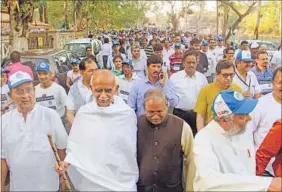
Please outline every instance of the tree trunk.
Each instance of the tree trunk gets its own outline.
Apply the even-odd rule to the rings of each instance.
[[[44,10],[43,5],[40,5],[39,8],[39,12],[40,22],[44,22],[43,14]]]
[[[257,21],[254,33],[255,39],[258,39],[259,37],[259,29],[261,14],[261,0],[259,0],[258,5],[257,20]]]
[[[9,43],[12,49],[13,47],[14,49],[14,40],[15,32],[15,28],[17,24],[15,20],[15,16],[16,12],[15,13],[16,3],[17,3],[16,0],[10,0],[9,5],[9,9],[10,25],[9,39]]]
[[[68,0],[65,0],[64,2],[64,6],[65,10],[64,8],[65,23],[66,29],[69,29],[69,25],[68,14]]]
[[[44,15],[44,22],[47,23],[48,23],[48,14],[47,7],[47,3],[45,4],[44,5],[43,11]]]
[[[233,32],[238,26],[245,17],[250,14],[254,7],[256,3],[255,1],[253,4],[249,6],[247,10],[244,14],[240,14],[240,13],[232,4],[228,4],[229,6],[238,16],[237,20],[232,24],[231,28],[228,33],[225,39],[228,40],[230,38],[231,34],[231,32]]]
[[[229,9],[228,5],[225,4],[223,9],[224,11],[223,25],[222,30],[222,35],[225,36],[226,36],[226,32],[228,27],[228,23],[229,13]]]

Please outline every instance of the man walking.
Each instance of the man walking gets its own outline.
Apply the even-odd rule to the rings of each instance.
[[[193,180],[193,159],[191,155],[193,144],[193,135],[190,126],[181,119],[168,113],[168,104],[165,93],[159,89],[149,89],[145,95],[145,114],[139,117],[137,123],[138,130],[137,133],[137,158],[139,169],[139,180],[137,184],[138,188],[138,192],[154,192],[152,191],[161,192],[181,192],[193,190],[192,182]]]

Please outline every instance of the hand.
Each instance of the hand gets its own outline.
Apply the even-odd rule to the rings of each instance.
[[[166,84],[167,78],[167,73],[162,71],[161,70],[160,76],[163,78],[160,78],[160,83],[162,86],[163,88]]]
[[[270,191],[268,192],[273,191],[282,191],[282,178],[280,177],[275,177],[277,178],[273,178],[269,187],[267,191]]]
[[[61,175],[62,175],[66,172],[69,165],[69,163],[62,161],[58,164],[57,162],[54,167],[56,172],[60,174]]]
[[[242,94],[245,98],[250,98],[251,96],[250,90],[247,91]]]

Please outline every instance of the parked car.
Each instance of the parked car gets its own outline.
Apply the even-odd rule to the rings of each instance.
[[[58,83],[64,87],[67,92],[68,92],[68,88],[66,85],[67,72],[72,69],[71,60],[75,58],[78,59],[80,58],[77,55],[70,51],[66,50],[37,50],[33,51],[29,51],[23,52],[21,54],[21,60],[22,64],[28,66],[32,69],[34,77],[35,84],[38,84],[38,78],[36,74],[36,66],[40,64],[42,62],[48,63],[49,64],[52,71],[55,75],[55,79]],[[6,67],[11,61],[9,57],[5,57],[1,62],[1,67]]]
[[[278,48],[276,44],[272,42],[268,41],[256,40],[247,40],[249,44],[250,45],[254,43],[257,43],[260,47],[261,45],[265,45],[267,46],[267,50],[269,57],[269,61],[273,56],[274,52],[277,51]]]
[[[82,59],[86,57],[86,47],[91,47],[92,49],[92,53],[94,56],[98,54],[99,53],[101,49],[101,45],[97,39],[87,38],[81,38],[83,39],[78,39],[72,40],[68,42],[64,45],[63,49],[72,51],[72,52],[76,54]]]

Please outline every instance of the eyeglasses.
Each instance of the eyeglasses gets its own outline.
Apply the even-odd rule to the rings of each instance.
[[[229,54],[232,55],[230,54],[234,55],[233,51],[231,54],[230,52],[225,54]]]
[[[25,94],[23,93],[31,94],[34,90],[34,88],[27,88],[23,89],[17,88],[18,89],[14,89],[13,91],[17,96],[21,96]]]
[[[222,73],[222,75],[226,80],[228,77],[233,78],[235,75],[235,73]]]

